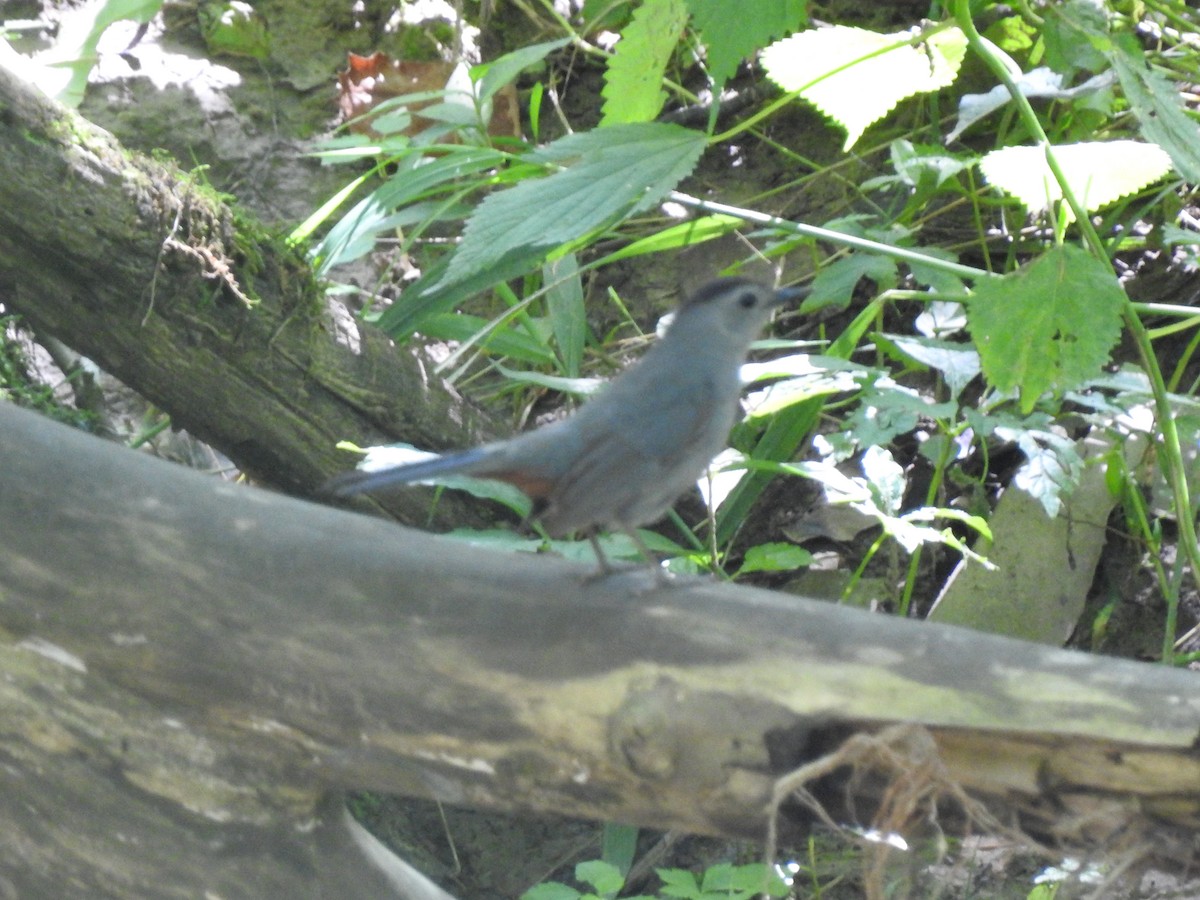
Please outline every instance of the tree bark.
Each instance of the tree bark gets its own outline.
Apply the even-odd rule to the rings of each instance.
[[[910,827],[929,810],[896,806],[897,782],[934,797],[940,821],[1018,824],[1030,834],[1088,850],[1134,834],[1162,852],[1183,847],[1200,821],[1200,696],[1194,674],[1060,650],[699,579],[663,589],[643,569],[595,579],[590,569],[547,557],[505,555],[217,480],[117,447],[7,405],[0,405],[0,635],[0,751],[7,763],[0,771],[0,871],[20,896],[40,896],[64,873],[95,896],[246,895],[229,887],[240,878],[293,887],[308,871],[345,875],[352,843],[329,809],[343,788],[366,788],[483,808],[534,810],[745,838],[762,838],[775,795],[785,836],[812,814],[789,801],[796,787],[812,791],[832,819]],[[814,777],[779,781],[806,764]]]
[[[402,439],[431,450],[470,445],[479,441],[482,422],[410,352],[396,349],[380,331],[358,324],[340,307],[327,307],[302,256],[226,203],[198,177],[124,149],[111,137],[0,67],[0,304],[20,314],[42,334],[53,336],[96,362],[171,415],[173,424],[216,446],[254,479],[303,495],[354,461],[334,447],[345,438],[366,445]],[[402,492],[378,502],[404,522],[428,520],[428,501],[420,492]],[[448,496],[433,520],[442,525],[481,521],[479,507]]]

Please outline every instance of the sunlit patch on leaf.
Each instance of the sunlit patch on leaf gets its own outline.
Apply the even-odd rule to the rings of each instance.
[[[1158,145],[1130,140],[1107,141],[1055,146],[1053,150],[1073,194],[1088,211],[1094,211],[1123,197],[1134,193],[1166,176],[1171,170],[1171,159]],[[1016,198],[1032,213],[1051,209],[1063,196],[1040,147],[1024,146],[1005,148],[988,154],[980,161],[980,168],[988,182]],[[1064,211],[1071,221],[1074,217],[1069,208]]]
[[[912,35],[907,32],[886,35],[852,27],[835,26],[802,32],[771,45],[761,55],[768,76],[786,91],[797,91],[829,118],[841,124],[848,133],[843,149],[850,149],[869,126],[883,117],[901,101],[917,94],[935,91],[950,85],[957,76],[966,48],[966,39],[956,27],[936,32],[917,46],[911,46]]]

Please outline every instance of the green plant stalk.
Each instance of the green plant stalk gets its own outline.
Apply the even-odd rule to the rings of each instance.
[[[1176,392],[1183,377],[1200,342],[1200,330],[1192,338],[1183,352],[1167,386],[1169,391]],[[1194,320],[1187,324],[1195,324]]]
[[[941,491],[946,470],[955,447],[948,431],[943,434],[947,438],[944,442],[932,475],[925,499],[925,507],[934,507]],[[912,596],[914,592],[924,544],[916,546],[910,558],[898,611],[899,617],[908,618]]]
[[[133,437],[128,445],[130,449],[136,449],[142,446],[169,428],[172,425],[170,417],[164,415],[161,420],[149,426],[141,431]]]
[[[1147,331],[1127,296],[1123,306],[1123,318],[1138,350],[1139,356],[1150,382],[1163,443],[1161,456],[1165,463],[1164,470],[1172,489],[1179,538],[1195,579],[1200,579],[1200,545],[1197,540],[1185,464],[1165,382]],[[969,45],[1006,87],[1025,125],[1044,149],[1048,165],[1073,212],[1082,235],[1093,254],[1111,267],[1111,262],[1086,210],[1074,195],[1054,154],[1047,136],[1030,104],[1018,88],[1011,74],[991,45],[975,28],[969,9],[969,0],[954,0],[954,17],[967,38]],[[1164,628],[1163,661],[1171,664],[1178,617],[1178,603],[1168,599],[1167,621]]]
[[[839,602],[844,603],[848,601],[863,577],[868,566],[878,552],[891,536],[885,529],[875,540],[864,554],[860,563],[855,569],[842,592]]]
[[[1161,542],[1156,538],[1150,522],[1145,500],[1139,488],[1133,482],[1122,455],[1113,453],[1113,464],[1121,466],[1123,491],[1127,512],[1132,515],[1138,529],[1141,533],[1149,551],[1148,555],[1164,597],[1172,590],[1170,582],[1162,565],[1161,554]]]

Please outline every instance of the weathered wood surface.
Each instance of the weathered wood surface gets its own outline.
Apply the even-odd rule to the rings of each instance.
[[[195,474],[0,404],[0,719],[7,724],[0,737],[0,871],[21,897],[66,879],[101,896],[236,895],[230,880],[261,878],[292,886],[325,871],[343,878],[356,847],[328,805],[343,788],[369,788],[477,807],[551,810],[565,814],[744,837],[761,837],[775,779],[859,734],[907,721],[922,724],[945,774],[999,818],[1054,837],[1072,810],[1093,816],[1076,842],[1102,841],[1116,827],[1174,833],[1200,823],[1200,693],[1193,673],[1035,646],[943,626],[897,620],[769,592],[701,581],[659,590],[643,571],[589,580],[590,569],[543,557],[507,556]],[[841,794],[827,782],[822,794],[837,819]]]

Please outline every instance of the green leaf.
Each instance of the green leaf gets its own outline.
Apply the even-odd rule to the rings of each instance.
[[[900,101],[914,95],[939,90],[954,82],[966,51],[966,39],[956,27],[934,32],[918,46],[912,46],[912,36],[908,32],[886,35],[846,26],[834,26],[806,31],[773,44],[762,53],[762,63],[769,77],[786,91],[795,92],[845,128],[847,135],[843,150],[851,149],[868,126],[883,117]]]
[[[592,860],[579,863],[575,869],[575,878],[579,881],[591,885],[597,893],[615,895],[624,884],[624,877],[617,867],[607,862],[600,860]]]
[[[680,869],[656,869],[656,873],[663,883],[660,893],[668,897],[683,898],[697,898],[700,894],[700,886],[697,878],[691,871]]]
[[[571,42],[569,37],[557,40],[531,45],[506,54],[495,60],[475,66],[470,71],[471,79],[476,82],[478,94],[477,102],[482,104],[488,101],[503,87],[514,80],[524,70],[540,62],[549,54]]]
[[[734,75],[740,62],[773,39],[793,32],[807,21],[807,0],[759,0],[742,6],[737,15],[731,15],[728,0],[687,0],[695,28],[699,31],[707,50],[708,72],[718,89]]]
[[[935,369],[941,373],[953,397],[957,397],[964,387],[980,373],[979,351],[968,345],[921,337],[889,334],[880,336],[880,340],[886,340],[899,352],[922,365]]]
[[[731,887],[756,893],[764,892],[773,897],[784,897],[790,895],[790,890],[788,886],[773,868],[763,863],[751,863],[733,867],[730,876]]]
[[[1104,5],[1087,0],[1061,0],[1047,8],[1041,31],[1046,63],[1056,71],[1068,76],[1079,70],[1094,72],[1102,70],[1105,63],[1104,55],[1097,46],[1109,43],[1109,14]]]
[[[855,287],[864,276],[879,285],[886,287],[895,282],[897,275],[897,265],[895,261],[878,254],[853,252],[821,268],[814,280],[811,292],[801,305],[801,312],[807,314],[828,307],[838,310],[846,309],[853,298]]]
[[[1071,389],[1094,376],[1107,361],[1120,333],[1124,293],[1106,265],[1074,246],[1056,247],[1014,273],[980,282],[967,308],[969,331],[979,351],[982,368],[989,381],[1001,392],[1019,391],[1022,411],[1028,414],[1045,391]]]
[[[50,49],[37,55],[35,62],[43,69],[44,78],[38,77],[38,87],[66,106],[76,109],[82,101],[90,72],[97,62],[97,49],[103,33],[114,23],[124,20],[146,23],[153,19],[163,5],[163,0],[106,0],[106,2],[80,4],[63,8],[56,40]]]
[[[906,484],[903,468],[896,462],[889,451],[879,446],[869,446],[864,453],[861,462],[862,469],[870,487],[874,501],[878,509],[893,516],[900,513]]]
[[[496,369],[508,379],[520,383],[534,385],[562,393],[583,397],[594,394],[605,385],[606,380],[598,378],[570,378],[535,372],[515,371],[497,363]]]
[[[909,269],[918,284],[927,285],[936,292],[944,294],[966,294],[966,289],[961,278],[936,265],[934,261],[939,260],[955,263],[959,260],[954,253],[937,247],[924,247],[921,252],[934,260],[929,263],[920,263],[914,260],[906,261]]]
[[[904,138],[892,142],[890,149],[891,162],[897,173],[907,185],[914,187],[927,181],[937,188],[969,167],[971,160],[967,158],[959,158],[939,146],[916,145]]]
[[[802,547],[787,542],[775,542],[753,546],[746,551],[743,563],[737,575],[758,571],[792,571],[809,565],[812,561],[812,554]]]
[[[743,380],[750,383],[769,378],[778,379],[763,389],[752,392],[746,397],[747,419],[755,420],[774,415],[789,407],[808,400],[834,394],[855,392],[874,373],[868,368],[842,359],[809,354],[796,354],[761,363],[746,364],[742,368]]]
[[[1162,74],[1148,67],[1144,59],[1141,48],[1135,44],[1132,40],[1118,42],[1108,54],[1132,110],[1137,117],[1143,134],[1168,154],[1176,170],[1188,181],[1195,183],[1200,182],[1200,126],[1188,116],[1177,88]]]
[[[562,365],[563,372],[570,378],[578,378],[587,336],[587,321],[583,288],[575,255],[570,253],[543,266],[543,280],[547,287],[546,297],[550,320]]]
[[[624,875],[628,873],[632,864],[636,851],[637,841],[640,829],[636,826],[618,824],[609,822],[603,826],[601,856],[604,861],[614,866]]]
[[[442,288],[483,273],[517,251],[542,252],[580,238],[656,203],[693,169],[707,142],[701,133],[671,124],[643,123],[617,126],[569,135],[530,155],[532,160],[565,164],[565,168],[546,177],[528,179],[510,189],[495,193],[484,200],[466,225],[462,241],[445,276],[434,287]]]
[[[477,345],[492,354],[506,357],[532,365],[543,366],[553,365],[555,361],[553,355],[545,345],[526,333],[510,328],[497,328],[480,340],[477,335],[489,325],[488,319],[466,314],[446,313],[427,317],[422,323],[421,330],[424,335],[431,338],[449,341],[463,342],[477,339]]]
[[[1129,140],[1056,145],[1053,150],[1072,193],[1088,211],[1094,211],[1161,179],[1171,171],[1171,158],[1158,145]],[[1037,212],[1052,209],[1063,196],[1059,185],[1048,165],[1043,148],[1034,146],[1006,147],[987,154],[980,160],[979,167],[988,182],[1017,198],[1028,211]],[[1069,207],[1063,210],[1071,222],[1075,218]]]
[[[630,23],[621,31],[621,37],[607,66],[602,94],[605,99],[600,126],[651,121],[658,115],[666,98],[662,83],[667,64],[676,49],[688,16],[683,0],[646,0],[635,10]]]
[[[628,22],[632,8],[636,5],[635,0],[584,0],[580,15],[584,23],[582,34],[591,35],[600,30],[618,31]]]
[[[427,164],[398,171],[350,210],[329,232],[314,251],[322,270],[357,259],[372,249],[379,234],[411,222],[407,216],[393,217],[397,209],[427,197],[457,188],[464,177],[478,176],[503,164],[506,157],[504,153],[488,148],[463,147]],[[335,197],[340,202],[345,192],[341,192]],[[331,208],[329,203],[323,209]]]
[[[605,265],[622,259],[692,246],[720,237],[743,226],[745,222],[743,218],[720,214],[702,217],[667,228],[645,238],[640,239],[605,257],[600,261],[600,265]]]
[[[582,896],[581,892],[564,884],[553,882],[548,882],[535,886],[522,894],[520,900],[579,900]]]
[[[1083,462],[1073,441],[1046,429],[997,427],[994,433],[1001,439],[1015,441],[1026,458],[1026,462],[1014,473],[1012,484],[1028,493],[1040,503],[1048,516],[1055,517],[1061,509],[1062,502],[1078,485],[1083,469]]]
[[[447,254],[429,267],[423,275],[403,292],[399,300],[384,310],[377,320],[377,325],[395,339],[401,341],[422,328],[428,318],[448,311],[467,298],[500,282],[523,275],[545,260],[547,253],[545,247],[523,247],[512,251],[489,266],[466,277],[451,277],[450,271],[455,255]]]
[[[266,21],[247,4],[242,2],[217,2],[201,5],[196,12],[204,41],[210,53],[266,60],[270,53],[270,36]]]
[[[769,893],[772,885],[765,866],[761,863],[742,866],[735,866],[729,863],[722,863],[710,867],[705,871],[703,881],[703,898],[715,900],[749,900],[766,889]]]

